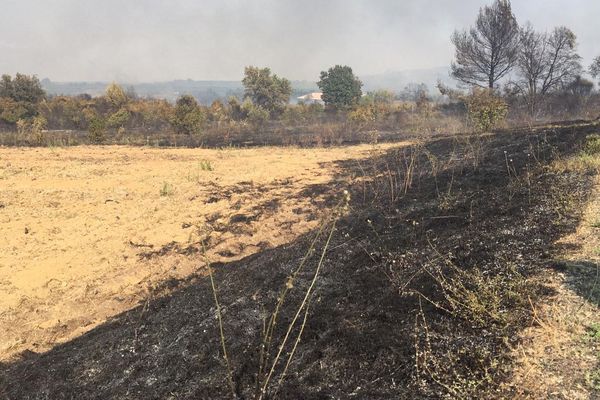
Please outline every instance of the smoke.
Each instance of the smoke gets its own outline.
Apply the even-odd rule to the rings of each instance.
[[[453,30],[472,24],[479,8],[488,2],[480,0],[257,0],[163,0],[130,1],[112,0],[4,0],[0,17],[0,73],[32,73],[55,80],[114,80],[132,82],[179,79],[240,80],[245,65],[269,66],[276,74],[299,80],[317,80],[320,71],[335,64],[348,64],[360,75],[409,69],[423,69],[448,65],[454,53],[449,38]],[[600,52],[597,43],[598,32],[596,20],[600,12],[600,3],[596,0],[547,1],[513,0],[513,6],[520,23],[529,20],[539,29],[549,29],[557,25],[566,25],[578,34],[581,54],[587,64]]]

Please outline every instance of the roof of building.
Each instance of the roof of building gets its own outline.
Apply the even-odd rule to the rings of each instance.
[[[297,98],[299,100],[306,100],[321,101],[322,99],[322,92],[312,92],[314,93],[309,93],[304,95]]]

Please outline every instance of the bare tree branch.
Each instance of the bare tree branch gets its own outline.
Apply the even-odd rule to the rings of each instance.
[[[512,84],[525,98],[531,115],[535,116],[540,103],[544,101],[547,95],[558,90],[564,89],[582,73],[581,58],[576,51],[577,45],[575,33],[565,27],[557,27],[549,34],[535,31],[531,25],[528,24],[521,29],[519,51],[517,63],[517,68],[519,79]]]
[[[475,25],[467,31],[455,31],[452,37],[452,43],[456,46],[455,59],[451,66],[451,72],[453,77],[465,85],[494,88],[498,82],[510,72],[516,61],[518,55],[519,29],[509,0],[495,0],[494,4],[481,8]]]

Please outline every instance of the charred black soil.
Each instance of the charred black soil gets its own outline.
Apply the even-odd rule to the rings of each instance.
[[[297,321],[263,397],[284,399],[495,398],[511,396],[510,386],[499,389],[511,372],[510,348],[514,346],[522,329],[533,324],[531,305],[544,300],[550,291],[544,284],[544,273],[553,266],[554,242],[577,227],[581,208],[589,194],[592,174],[585,171],[555,171],[547,167],[551,161],[578,153],[588,134],[598,133],[598,124],[580,124],[527,131],[502,132],[489,135],[432,138],[412,147],[394,150],[361,165],[355,162],[341,166],[343,173],[329,184],[312,187],[301,195],[328,194],[330,208],[349,190],[351,198],[349,211],[337,224],[315,285],[302,335],[283,381],[279,381],[287,359],[302,325],[302,317]],[[17,360],[0,366],[0,397],[10,399],[205,399],[232,398],[220,341],[217,310],[200,252],[198,275],[186,280],[166,282],[148,301],[80,337],[43,354],[24,354]],[[289,245],[271,249],[230,264],[214,266],[227,349],[233,377],[235,396],[241,399],[257,399],[266,374],[259,374],[260,346],[265,325],[289,277],[306,254],[317,231]],[[308,262],[290,289],[277,321],[267,362],[269,367],[315,273],[331,222],[324,221],[324,229]]]

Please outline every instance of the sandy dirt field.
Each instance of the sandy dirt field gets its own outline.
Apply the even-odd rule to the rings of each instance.
[[[110,317],[131,308],[145,299],[154,286],[172,277],[185,277],[203,267],[200,241],[205,241],[209,258],[214,262],[224,262],[243,258],[264,249],[284,244],[317,226],[324,210],[321,197],[333,194],[307,195],[306,189],[315,184],[323,184],[335,179],[337,161],[365,158],[392,145],[362,146],[322,149],[272,148],[211,150],[201,149],[167,149],[112,147],[41,148],[0,148],[0,360],[11,358],[25,351],[41,352],[90,330]]]

